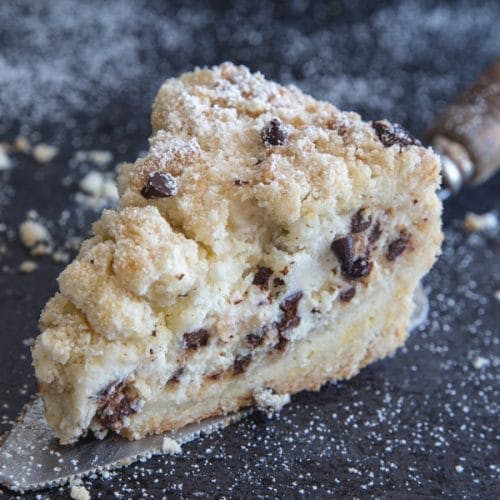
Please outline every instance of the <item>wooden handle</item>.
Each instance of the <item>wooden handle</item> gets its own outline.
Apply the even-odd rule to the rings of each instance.
[[[428,139],[435,149],[449,159],[459,168],[462,178],[461,183],[481,183],[493,175],[500,167],[500,57],[489,68],[472,86],[441,112],[430,128],[427,134]],[[446,181],[446,162],[443,162],[444,176]]]

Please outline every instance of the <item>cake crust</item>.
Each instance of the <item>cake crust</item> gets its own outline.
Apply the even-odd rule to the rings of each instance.
[[[119,178],[120,210],[104,212],[76,259],[58,277],[60,291],[47,305],[41,316],[41,331],[33,350],[34,364],[49,423],[62,443],[73,442],[90,429],[101,436],[109,429],[131,438],[181,427],[193,421],[253,404],[262,390],[284,394],[317,389],[327,381],[354,376],[365,364],[390,354],[404,342],[412,307],[412,294],[420,278],[431,268],[443,240],[440,228],[441,205],[435,193],[439,183],[440,160],[400,126],[384,121],[365,123],[357,114],[341,112],[330,103],[318,101],[291,86],[283,87],[246,68],[226,63],[210,69],[200,69],[166,81],[157,95],[152,112],[153,133],[147,155],[122,167]]]

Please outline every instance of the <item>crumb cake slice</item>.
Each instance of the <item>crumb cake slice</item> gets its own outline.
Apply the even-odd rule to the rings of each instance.
[[[101,437],[108,429],[132,438],[174,429],[212,415],[229,413],[248,405],[287,401],[287,393],[318,389],[325,381],[351,377],[367,364],[394,352],[405,340],[412,307],[412,294],[420,278],[430,269],[441,247],[440,203],[436,195],[440,172],[438,158],[398,125],[383,121],[364,123],[356,113],[346,113],[300,92],[296,87],[283,87],[243,68],[226,63],[211,69],[200,69],[165,82],[155,100],[152,115],[153,132],[148,155],[122,167],[119,179],[120,210],[106,210],[93,227],[93,237],[84,243],[77,258],[58,277],[60,292],[48,302],[41,316],[41,333],[33,348],[34,365],[49,424],[62,443],[71,443],[91,430]]]

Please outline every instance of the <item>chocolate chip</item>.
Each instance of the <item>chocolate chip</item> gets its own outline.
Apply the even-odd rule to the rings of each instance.
[[[276,324],[277,329],[280,333],[287,330],[295,327],[299,325],[301,318],[297,315],[298,309],[298,304],[303,296],[302,290],[295,293],[287,297],[280,303],[279,307],[283,313],[282,317]]]
[[[176,195],[178,191],[178,186],[174,177],[168,173],[164,172],[159,172],[151,174],[146,184],[141,191],[142,196],[148,199],[170,197]]]
[[[349,302],[354,297],[356,292],[356,288],[355,287],[351,287],[347,289],[341,292],[340,291],[339,297],[340,301],[345,302]]]
[[[370,232],[368,239],[369,244],[372,245],[377,242],[380,237],[382,233],[380,221],[377,221]]]
[[[331,244],[331,248],[339,260],[340,261],[342,274],[346,277],[356,279],[361,278],[369,274],[372,266],[367,257],[360,257],[355,260],[354,253],[354,239],[350,234],[344,237],[335,239]]]
[[[132,395],[130,390],[125,382],[117,383],[116,382],[111,384],[98,394],[99,406],[96,412],[96,418],[106,427],[118,427],[125,417],[136,412],[134,405],[137,398]]]
[[[386,256],[389,261],[393,261],[400,255],[404,252],[407,247],[410,237],[408,233],[404,230],[400,232],[399,237],[394,240],[389,244]]]
[[[283,145],[286,141],[288,137],[288,134],[282,122],[278,118],[273,118],[267,126],[262,130],[261,134],[261,138],[265,145],[269,145],[276,146]]]
[[[247,185],[249,184],[249,181],[239,180],[241,179],[236,179],[234,182],[234,184],[238,186]]]
[[[261,290],[269,290],[269,279],[272,274],[272,269],[265,267],[259,267],[257,272],[254,277],[253,284],[259,286]]]
[[[249,355],[237,356],[235,359],[233,366],[233,370],[234,374],[239,374],[244,373],[247,369],[252,359],[252,354],[247,354]]]
[[[421,145],[420,142],[398,123],[390,124],[383,121],[375,121],[370,124],[375,131],[379,139],[386,148],[396,144],[400,145],[401,147],[411,145]]]
[[[341,270],[344,275],[350,275],[350,274],[354,259],[354,238],[350,235],[333,240],[330,247],[340,262],[341,266]]]
[[[191,350],[197,350],[200,346],[204,346],[208,343],[209,333],[206,329],[199,329],[199,330],[183,334],[184,342],[185,340],[186,349]]]
[[[365,210],[364,208],[360,208],[351,218],[351,233],[358,233],[364,231],[370,227],[373,218],[369,215],[366,219],[364,214]]]

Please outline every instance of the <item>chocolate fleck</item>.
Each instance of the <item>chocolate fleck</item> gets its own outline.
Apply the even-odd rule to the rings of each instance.
[[[373,121],[371,124],[379,139],[385,147],[389,147],[395,144],[402,146],[417,145],[421,145],[422,144],[403,127],[397,123],[389,124],[383,121]]]
[[[253,284],[259,286],[261,290],[269,290],[269,279],[272,274],[272,269],[265,267],[259,267],[257,272],[254,277]]]
[[[404,252],[407,247],[410,237],[408,233],[404,230],[400,232],[399,237],[394,240],[389,244],[386,256],[389,261],[393,261],[400,255]]]
[[[204,346],[208,343],[209,333],[206,329],[200,329],[195,331],[183,334],[184,342],[185,340],[186,349],[191,350],[197,350],[200,346]]]
[[[352,300],[352,299],[355,295],[356,291],[356,287],[351,287],[347,289],[341,292],[340,291],[339,297],[340,301],[344,302],[348,302]]]
[[[180,378],[184,370],[183,366],[182,368],[178,368],[173,374],[168,381],[168,382],[177,384],[180,380]]]
[[[378,240],[381,236],[382,232],[380,221],[377,221],[370,232],[369,236],[368,237],[368,241],[370,245],[374,245]]]
[[[283,145],[286,141],[288,137],[288,134],[282,122],[278,118],[273,118],[267,126],[262,130],[261,134],[261,138],[265,145],[269,145],[276,146]]]
[[[136,412],[134,404],[136,398],[132,396],[128,387],[124,381],[120,383],[112,383],[98,394],[99,406],[96,412],[96,418],[106,427],[116,427],[122,422],[123,418]]]
[[[289,341],[289,339],[285,337],[280,333],[279,332],[278,338],[278,342],[275,344],[274,349],[279,351],[283,351],[286,347]]]
[[[252,354],[247,354],[249,355],[241,355],[236,357],[233,366],[233,370],[234,374],[239,374],[244,373],[247,369],[252,359]]]
[[[164,172],[158,172],[151,174],[146,184],[141,191],[142,196],[148,199],[157,198],[162,198],[174,196],[178,193],[178,186],[174,177],[168,173]]]
[[[284,286],[285,285],[285,281],[281,278],[279,277],[275,277],[273,281],[273,286],[276,287]]]
[[[369,216],[365,219],[365,208],[361,208],[351,217],[351,233],[358,233],[364,231],[369,228],[372,222],[372,218],[373,217]]]
[[[257,347],[263,344],[266,335],[268,330],[268,326],[264,325],[256,331],[248,334],[246,337],[247,342],[253,347]]]
[[[301,318],[297,315],[298,309],[298,304],[303,296],[303,291],[299,291],[287,297],[280,303],[279,307],[283,313],[282,317],[276,324],[277,329],[280,333],[295,327],[299,325]]]
[[[249,184],[249,181],[239,180],[241,179],[236,179],[234,182],[234,184],[238,186],[247,185]]]

